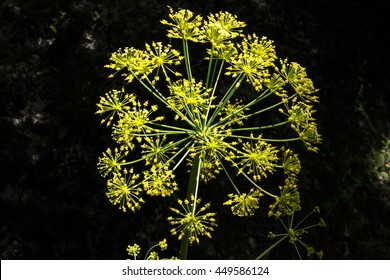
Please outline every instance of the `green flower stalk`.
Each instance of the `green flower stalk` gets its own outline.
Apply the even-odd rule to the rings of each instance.
[[[160,42],[146,43],[144,50],[127,47],[113,53],[107,67],[115,72],[108,77],[121,76],[129,85],[119,90],[113,89],[99,99],[97,114],[102,115],[102,122],[112,129],[112,138],[118,147],[105,151],[98,161],[98,169],[108,182],[107,197],[123,211],[129,210],[138,211],[149,195],[167,198],[179,190],[185,190],[187,197],[179,200],[180,208],[171,207],[173,214],[167,221],[173,226],[171,231],[182,243],[180,256],[187,259],[188,244],[199,243],[200,236],[210,237],[216,226],[215,212],[210,212],[210,202],[200,206],[199,190],[208,182],[223,175],[231,185],[225,204],[230,206],[233,214],[240,216],[253,216],[259,208],[261,196],[268,196],[276,201],[270,205],[269,215],[277,217],[290,216],[301,207],[297,183],[301,166],[297,154],[285,146],[288,142],[302,141],[309,151],[317,151],[321,140],[314,116],[314,105],[318,101],[317,92],[303,67],[286,59],[278,59],[273,41],[255,34],[245,35],[243,29],[246,25],[228,12],[212,13],[205,19],[188,10],[171,11],[168,19],[160,22],[168,28],[167,34],[169,38],[181,40],[181,52],[171,45]],[[190,49],[194,43],[205,46],[204,59],[201,65],[205,71],[203,76],[197,73],[195,77],[191,62]],[[263,180],[278,171],[285,175],[285,186],[278,188],[264,187]],[[189,166],[190,175],[188,187],[179,185],[175,180],[178,166]],[[144,87],[144,92],[136,94],[128,90],[132,83],[138,83]],[[249,184],[237,187],[235,177],[243,177]],[[267,123],[267,117],[273,109],[275,123]],[[260,121],[263,125],[253,125],[254,121]],[[139,251],[131,250],[134,256]],[[207,194],[207,190],[201,192]]]

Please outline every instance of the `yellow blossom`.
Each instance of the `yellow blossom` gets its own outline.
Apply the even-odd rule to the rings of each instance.
[[[174,180],[174,175],[167,165],[162,165],[160,162],[151,166],[151,170],[144,171],[144,179],[142,183],[147,194],[153,196],[157,196],[161,195],[162,197],[169,196],[175,191],[178,190],[177,184]]]
[[[114,149],[113,153],[109,147],[103,154],[103,156],[99,158],[98,167],[98,169],[103,177],[105,177],[109,174],[111,174],[117,172],[122,169],[121,168],[122,164],[123,164],[127,161],[123,158],[128,154],[126,152],[122,153],[121,154],[117,148]]]
[[[236,165],[239,166],[239,174],[243,172],[247,172],[248,174],[252,174],[254,180],[259,180],[263,177],[267,177],[267,172],[273,173],[275,169],[276,163],[274,163],[278,160],[277,153],[277,149],[265,141],[260,138],[262,137],[255,138],[251,135],[254,141],[248,142],[243,143],[243,148],[241,153],[236,158],[242,160]]]
[[[141,249],[139,245],[138,244],[134,244],[132,245],[128,245],[126,251],[127,249],[128,254],[132,256],[134,258],[136,258],[139,254]]]
[[[186,233],[190,234],[188,239],[190,244],[195,243],[193,242],[199,243],[199,236],[204,236],[211,237],[211,233],[216,225],[216,221],[214,217],[217,213],[210,212],[206,212],[210,206],[210,203],[206,203],[204,207],[199,207],[200,199],[195,200],[193,195],[190,200],[185,199],[184,201],[178,200],[180,206],[180,210],[175,208],[169,208],[179,217],[168,217],[168,220],[171,225],[175,226],[171,231],[171,235],[178,235],[178,239],[181,240],[185,235]]]
[[[110,113],[106,118],[102,119],[101,123],[107,122],[106,123],[108,127],[113,121],[115,115],[118,114],[120,118],[126,111],[130,109],[130,106],[135,104],[135,94],[125,94],[123,86],[121,91],[114,89],[105,94],[105,96],[100,97],[100,101],[97,105],[99,109],[95,114],[99,114]]]
[[[226,205],[234,205],[231,208],[233,214],[243,217],[244,216],[253,216],[255,211],[255,210],[259,208],[259,200],[262,195],[263,197],[263,194],[257,189],[252,189],[247,193],[243,193],[238,195],[236,194],[229,194],[228,196],[230,199],[223,204]]]
[[[217,48],[224,42],[235,38],[242,35],[242,28],[246,26],[244,22],[237,20],[237,16],[235,16],[227,12],[221,12],[217,13],[208,15],[208,21],[206,21],[203,27],[204,34],[206,40],[210,42]]]
[[[112,204],[115,205],[119,204],[119,208],[125,213],[128,209],[134,212],[139,209],[144,201],[140,196],[142,192],[142,188],[135,182],[139,179],[139,174],[134,174],[133,169],[128,170],[124,168],[123,174],[117,173],[114,174],[113,178],[109,179],[107,183],[107,188],[108,190],[106,194]]]
[[[282,216],[288,215],[292,215],[295,211],[299,211],[301,209],[300,202],[300,197],[296,181],[297,180],[292,177],[285,179],[284,186],[279,187],[280,191],[280,196],[277,196],[274,203],[270,205],[269,209],[269,216],[276,216],[274,217],[279,218]]]
[[[168,31],[168,37],[172,38],[176,38],[198,42],[203,41],[204,36],[201,31],[200,27],[202,23],[202,17],[199,15],[194,16],[194,13],[191,11],[186,9],[182,9],[176,12],[172,9],[170,9],[169,17],[174,22],[172,23],[165,20],[161,20],[161,24],[167,25],[171,27]]]

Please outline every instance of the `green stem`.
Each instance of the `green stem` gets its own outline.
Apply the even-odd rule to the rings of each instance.
[[[281,139],[269,139],[265,138],[261,139],[267,142],[285,142],[298,141],[302,139],[298,137],[295,138],[291,138]]]
[[[207,126],[210,126],[217,116],[222,109],[230,99],[236,91],[243,80],[245,76],[242,74],[240,74],[235,80],[223,97],[218,105],[216,110],[215,110],[210,118],[207,123]]]
[[[186,70],[188,79],[191,83],[192,81],[192,74],[190,61],[188,45],[188,41],[184,39],[183,40],[183,49],[185,61]]]
[[[260,138],[263,140],[267,142],[288,142],[301,140],[301,138],[297,137],[295,138],[277,139]],[[257,139],[251,136],[232,135],[230,135],[227,137],[242,139],[247,139],[252,140]]]
[[[230,176],[229,173],[224,166],[221,160],[220,162],[224,171],[232,185],[238,194],[241,195],[241,193],[236,186],[234,182]]]
[[[172,129],[173,129],[174,132],[178,132],[178,133],[182,132],[190,134],[194,131],[192,130],[191,130],[180,127],[169,125],[164,124],[160,123],[152,123],[156,126],[161,127]],[[158,132],[160,132],[159,130]]]
[[[141,85],[145,88],[150,92],[159,100],[165,105],[169,108],[173,110],[176,114],[183,118],[191,127],[196,128],[195,124],[192,122],[182,114],[182,112],[176,108],[170,105],[167,100],[165,96],[159,92],[157,88],[152,84],[148,78],[146,78],[151,87],[150,87],[145,83],[142,80],[142,79],[135,75],[133,71],[131,71],[131,72]]]
[[[135,75],[133,71],[130,72],[133,74],[133,75],[141,85],[151,93],[159,100],[165,105],[168,106],[169,104],[164,96],[153,86],[149,80],[148,81],[151,86],[150,88],[146,83],[145,84],[142,80],[142,79]]]
[[[213,66],[213,69],[210,84],[209,82],[210,87],[213,87],[215,75],[218,64],[218,60],[215,60],[215,62]],[[224,61],[222,59],[222,65]]]
[[[215,83],[213,87],[212,93],[209,99],[209,106],[208,104],[206,115],[204,121],[204,126],[205,126],[209,115],[213,99],[216,91],[217,85],[219,81],[221,74],[221,73],[223,69],[224,61],[222,61]]]
[[[292,121],[284,121],[276,124],[264,126],[255,127],[251,127],[239,128],[232,129],[232,132],[241,131],[251,131],[265,129],[273,128],[287,124],[291,122]]]
[[[241,172],[240,174],[243,174],[244,178],[245,176],[247,180],[262,192],[274,198],[277,198],[277,196],[270,193],[266,191],[253,181],[245,172]]]
[[[266,255],[274,248],[278,245],[288,237],[288,234],[287,234],[281,238],[276,242],[269,247],[261,254],[256,258],[256,260],[260,260],[261,259]]]
[[[196,205],[196,201],[199,183],[200,175],[201,160],[198,153],[193,162],[193,165],[191,170],[188,188],[187,193],[187,198],[190,202],[191,200],[191,196],[194,195],[195,197],[192,207],[192,213],[196,212],[195,211]],[[182,239],[181,240],[180,255],[180,259],[182,260],[186,260],[187,258],[189,241],[189,237],[190,233],[189,233],[188,229],[187,229]]]
[[[207,89],[209,87],[209,83],[211,72],[211,70],[213,59],[214,45],[212,45],[211,53],[210,55],[208,69],[206,81],[206,84],[205,85]]]
[[[263,92],[263,93],[247,104],[241,108],[226,116],[217,123],[212,126],[213,127],[218,126],[222,124],[230,119],[242,111],[249,108],[254,105],[256,104],[263,99],[269,96],[273,93],[273,91],[269,92],[269,89],[268,89]],[[244,115],[244,116],[238,119],[234,120],[235,121],[246,119],[252,115]],[[228,124],[231,122],[228,122],[224,124]],[[244,76],[241,77],[244,78]]]

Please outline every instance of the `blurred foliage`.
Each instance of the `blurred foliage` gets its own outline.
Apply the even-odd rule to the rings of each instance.
[[[113,87],[103,66],[112,52],[126,45],[140,47],[153,38],[166,39],[159,21],[168,14],[167,6],[187,8],[204,15],[223,9],[234,13],[248,24],[247,33],[255,32],[276,41],[278,54],[300,62],[307,67],[308,74],[321,91],[317,117],[324,140],[318,155],[302,153],[302,202],[308,210],[318,203],[328,226],[326,230],[313,237],[313,243],[323,250],[325,259],[390,259],[389,187],[372,174],[372,169],[383,138],[389,135],[389,106],[390,78],[388,45],[381,31],[386,18],[384,0],[372,2],[360,1],[303,0],[289,1],[252,0],[240,1],[230,0],[208,1],[106,0],[101,1],[79,0],[5,0],[0,3],[0,144],[0,184],[1,203],[0,250],[2,259],[124,259],[126,245],[136,239],[145,248],[160,239],[159,232],[166,232],[163,209],[157,202],[144,207],[141,214],[123,214],[108,203],[105,196],[105,185],[96,172],[96,161],[102,150],[109,145],[109,137],[94,114],[99,96]],[[257,256],[266,237],[258,234],[263,221],[252,219],[232,219],[227,213],[221,212],[218,223],[228,230],[192,250],[192,258],[251,259]],[[269,258],[293,258],[294,254],[287,248],[282,247],[271,254]],[[218,199],[218,187],[211,190]]]

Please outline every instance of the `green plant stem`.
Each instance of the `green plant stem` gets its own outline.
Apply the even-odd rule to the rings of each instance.
[[[271,125],[255,127],[251,127],[239,128],[232,129],[232,132],[241,131],[250,131],[266,129],[273,128],[284,125],[292,122],[290,121],[285,121]]]
[[[151,88],[145,83],[142,80],[142,79],[135,75],[133,71],[131,71],[131,72],[140,84],[151,93],[159,100],[165,105],[168,107],[166,108],[171,108],[176,114],[183,118],[183,120],[187,122],[190,126],[196,129],[196,125],[192,122],[181,112],[176,108],[170,105],[167,100],[165,96],[159,92],[157,88],[152,84],[148,78],[145,79],[150,83]]]
[[[281,139],[277,139],[261,138],[263,140],[267,142],[288,142],[301,140],[301,138],[297,137],[295,138],[289,138]],[[233,135],[229,135],[228,137],[240,139],[244,139],[253,140],[255,139],[251,136]]]
[[[189,81],[192,82],[192,74],[190,61],[188,45],[188,41],[184,39],[183,40],[183,48],[185,63],[187,75]]]
[[[225,123],[225,122],[233,117],[242,111],[247,109],[256,104],[263,99],[269,96],[273,93],[275,92],[271,91],[270,93],[269,89],[268,89],[263,92],[263,93],[247,104],[241,108],[230,114],[226,116],[222,119],[220,120],[216,123],[211,126],[213,127],[218,126],[224,123],[226,124],[229,124],[230,122]],[[252,115],[246,115],[236,120],[235,121],[246,119]],[[244,76],[242,76],[242,78],[243,80]],[[241,83],[242,80],[239,82]]]
[[[240,74],[235,80],[223,97],[215,110],[210,118],[207,123],[207,126],[211,126],[211,125],[222,109],[230,99],[236,91],[243,80],[244,80],[245,76],[242,74]]]
[[[241,193],[237,187],[236,186],[234,182],[230,176],[228,171],[226,169],[221,160],[221,164],[224,171],[228,178],[235,190],[240,196],[241,194]]]
[[[211,53],[210,55],[208,69],[206,81],[206,84],[205,85],[207,89],[209,86],[210,77],[211,73],[211,70],[213,59],[214,45],[212,45]]]
[[[269,247],[261,254],[256,258],[256,260],[260,260],[261,259],[267,254],[274,248],[278,245],[288,237],[288,234],[285,235],[276,242]]]
[[[214,98],[217,86],[218,83],[223,69],[224,61],[222,61],[220,67],[215,83],[213,87],[212,93],[210,97],[209,106],[208,104],[206,115],[204,121],[204,126],[206,126],[206,124],[212,105],[213,98]]]
[[[270,197],[277,198],[277,196],[266,191],[253,181],[245,172],[241,172],[240,174],[242,174],[247,179],[257,188],[262,192],[270,196]]]
[[[199,183],[200,175],[201,160],[199,154],[194,158],[193,164],[190,175],[189,183],[187,193],[187,198],[190,202],[191,200],[191,196],[194,195],[195,197],[192,207],[192,213],[194,213],[196,206],[196,202]],[[189,232],[187,229],[181,241],[180,254],[180,258],[181,260],[185,260],[187,259],[189,240]]]

